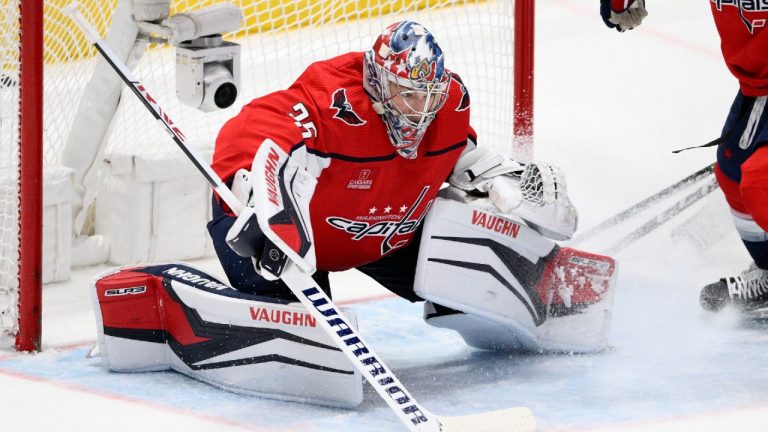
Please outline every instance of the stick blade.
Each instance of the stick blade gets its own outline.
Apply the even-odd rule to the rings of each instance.
[[[536,419],[530,409],[521,407],[516,407],[495,411],[462,416],[441,416],[439,420],[443,427],[442,430],[446,432],[535,432],[537,429]]]

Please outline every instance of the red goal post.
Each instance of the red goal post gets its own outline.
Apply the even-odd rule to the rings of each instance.
[[[312,61],[351,51],[366,49],[385,25],[404,18],[421,22],[434,33],[446,55],[446,66],[461,75],[472,96],[472,124],[478,132],[480,143],[505,151],[522,160],[530,160],[533,148],[533,99],[534,15],[535,0],[233,0],[244,13],[243,29],[224,38],[242,44],[242,93],[232,109],[206,114],[180,104],[175,95],[173,49],[150,45],[133,70],[191,139],[205,148],[211,146],[219,127],[253,97],[287,86]],[[82,173],[68,163],[81,149],[67,149],[67,142],[79,143],[88,129],[77,125],[91,80],[98,72],[96,51],[80,38],[72,23],[59,10],[72,0],[8,0],[0,5],[0,149],[0,343],[25,351],[41,349],[42,282],[47,267],[44,263],[43,192],[44,169],[64,166],[74,168],[76,180]],[[125,94],[109,123],[109,133],[98,141],[106,150],[126,148],[176,150],[166,142],[165,133],[133,98]],[[117,12],[132,0],[80,0],[81,10],[103,35],[108,33]],[[171,13],[194,10],[214,4],[219,0],[171,0]],[[83,232],[93,232],[94,227],[84,227]],[[110,204],[98,196],[102,206]]]
[[[19,207],[19,247],[18,286],[25,289],[19,289],[19,321],[23,323],[16,334],[15,345],[19,351],[39,351],[41,346],[42,244],[42,218],[43,114],[42,110],[43,98],[43,88],[40,84],[43,80],[43,9],[41,0],[24,0],[20,6],[20,64],[23,69],[19,80],[20,89],[19,106]]]

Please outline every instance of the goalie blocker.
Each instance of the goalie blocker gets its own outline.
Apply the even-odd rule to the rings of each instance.
[[[123,267],[98,276],[93,283],[92,291],[97,324],[99,352],[105,369],[117,372],[140,372],[172,370],[235,393],[339,407],[354,407],[362,403],[362,376],[304,307],[237,291],[199,270],[179,263],[138,267]],[[352,310],[341,308],[349,322],[356,327],[356,319]]]
[[[425,220],[415,279],[415,292],[425,300],[424,318],[430,325],[457,330],[469,346],[494,350],[522,349],[534,351],[567,352],[594,352],[607,348],[613,302],[616,264],[612,258],[562,247],[527,226],[512,215],[499,216],[476,200],[472,205],[438,197]]]

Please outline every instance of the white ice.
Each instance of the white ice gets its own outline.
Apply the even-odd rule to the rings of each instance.
[[[701,311],[696,300],[701,285],[745,268],[750,260],[733,232],[703,252],[670,238],[669,230],[688,213],[617,254],[620,266],[610,351],[595,355],[492,354],[468,348],[451,332],[430,328],[420,321],[420,307],[394,298],[357,303],[361,331],[421,403],[438,413],[458,414],[526,405],[538,416],[542,431],[705,431],[768,431],[768,367],[768,328],[742,325],[732,314],[712,318]],[[722,61],[709,3],[701,0],[648,1],[650,16],[640,29],[622,34],[606,29],[600,20],[597,0],[548,0],[537,3],[535,157],[560,164],[568,176],[570,194],[580,212],[582,228],[587,228],[714,160],[714,149],[700,149],[673,155],[670,150],[701,144],[717,137],[738,85]],[[81,431],[133,430],[226,431],[397,431],[403,428],[371,389],[366,387],[365,402],[358,410],[335,410],[232,395],[173,373],[110,374],[84,356],[96,333],[88,292],[89,279],[104,268],[77,271],[70,283],[47,286],[44,292],[44,352],[28,356],[0,350],[0,431],[61,429]],[[346,302],[387,293],[363,277],[351,272],[334,275],[335,298]],[[219,273],[214,260],[195,263]],[[715,224],[731,224],[724,212]]]

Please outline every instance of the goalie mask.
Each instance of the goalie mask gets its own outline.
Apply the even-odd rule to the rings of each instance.
[[[364,87],[371,97],[375,111],[381,115],[386,125],[390,140],[400,155],[407,158],[416,158],[417,148],[426,132],[427,128],[447,99],[449,80],[448,72],[444,69],[443,54],[432,34],[420,24],[409,21],[401,21],[393,24],[386,28],[374,43],[373,48],[364,54]]]

